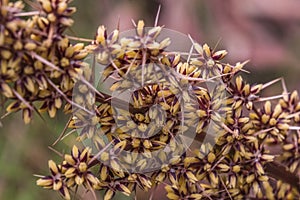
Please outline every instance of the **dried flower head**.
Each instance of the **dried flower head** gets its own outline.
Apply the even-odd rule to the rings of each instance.
[[[13,2],[6,0],[0,0],[0,93],[3,97],[7,114],[22,110],[24,122],[29,124],[34,112],[47,112],[51,118],[55,117],[58,110],[62,108],[66,114],[73,113],[65,129],[79,130],[78,142],[89,140],[91,146],[81,150],[74,145],[70,154],[61,155],[62,160],[59,165],[50,159],[49,164],[50,175],[39,177],[36,185],[59,192],[64,199],[71,199],[70,193],[75,192],[79,186],[92,192],[96,198],[95,190],[105,190],[104,200],[112,199],[118,191],[128,196],[140,189],[144,191],[164,185],[168,199],[300,199],[299,181],[300,165],[300,137],[299,133],[300,105],[297,91],[289,94],[284,87],[282,95],[266,98],[260,97],[263,90],[280,79],[263,84],[251,84],[244,81],[242,73],[245,62],[232,65],[223,63],[222,59],[228,54],[226,50],[215,51],[206,44],[200,45],[191,39],[191,52],[175,52],[170,50],[171,39],[167,37],[161,38],[164,29],[161,25],[147,28],[142,20],[138,21],[131,36],[123,36],[117,29],[109,34],[104,26],[99,26],[95,38],[86,46],[82,43],[72,44],[64,31],[74,23],[70,16],[77,10],[69,6],[70,0],[38,0],[39,10],[28,13],[23,11],[24,6],[21,1]],[[99,64],[103,69],[100,80],[103,85],[111,83],[108,92],[99,91],[95,79],[95,68]],[[95,63],[89,63],[82,60],[89,55]],[[65,135],[64,131],[58,141]]]

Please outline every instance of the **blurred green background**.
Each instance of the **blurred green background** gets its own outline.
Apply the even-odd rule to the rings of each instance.
[[[192,0],[184,1],[162,0],[150,0],[146,1],[136,0],[74,0],[72,4],[77,8],[77,12],[74,16],[75,23],[72,29],[68,30],[67,34],[78,37],[87,38],[93,38],[98,26],[104,24],[110,32],[116,27],[120,18],[120,30],[127,30],[133,28],[131,20],[144,19],[147,26],[153,26],[158,6],[162,5],[159,21],[159,25],[190,35],[200,43],[207,43],[212,47],[217,45],[217,49],[227,49],[229,53],[225,62],[233,63],[250,59],[250,63],[245,67],[252,73],[246,76],[249,81],[253,83],[260,82],[264,83],[279,77],[284,77],[289,90],[300,89],[300,72],[299,68],[300,58],[300,14],[298,10],[300,2],[293,0],[266,0],[262,1],[256,0],[229,0],[225,1],[213,0],[207,1]],[[36,115],[32,124],[25,126],[21,119],[20,113],[6,117],[1,121],[3,125],[0,129],[0,200],[7,200],[60,199],[59,195],[54,192],[41,189],[35,185],[36,178],[32,174],[48,174],[47,163],[48,159],[60,160],[56,154],[47,147],[53,143],[64,127],[68,119],[60,113],[55,119],[49,119],[45,116],[46,124]],[[56,147],[60,152],[69,151],[74,140],[75,136],[70,136]],[[149,197],[140,195],[137,199],[146,199]],[[83,199],[91,199],[88,193]],[[154,199],[158,199],[160,195],[156,195]],[[116,197],[117,200],[125,197]],[[4,114],[3,108],[0,114]]]

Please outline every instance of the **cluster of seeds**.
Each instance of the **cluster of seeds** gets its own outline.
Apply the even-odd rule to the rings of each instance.
[[[96,150],[92,157],[93,163],[86,166],[99,168],[93,176],[99,180],[92,183],[87,179],[80,179],[87,190],[106,189],[105,199],[111,199],[117,191],[129,195],[135,192],[138,187],[145,191],[153,187],[164,186],[168,199],[242,199],[246,198],[261,199],[296,199],[300,197],[299,188],[299,104],[297,92],[289,94],[285,91],[280,95],[264,98],[260,97],[261,91],[277,81],[252,85],[243,80],[242,75],[235,75],[241,72],[245,63],[228,64],[221,61],[227,53],[226,51],[214,51],[206,44],[202,46],[192,41],[194,50],[186,57],[184,53],[168,51],[169,38],[157,39],[163,29],[159,26],[147,29],[142,21],[138,21],[135,34],[129,37],[119,37],[118,29],[108,34],[103,26],[99,27],[95,41],[86,48],[94,57],[97,63],[103,66],[102,78],[104,85],[108,79],[115,81],[111,85],[110,90],[117,95],[100,98],[104,94],[97,95],[95,90],[87,86],[85,82],[80,82],[78,87],[80,99],[77,103],[90,109],[93,115],[81,110],[75,113],[69,124],[69,128],[80,128],[79,140],[91,139]],[[92,68],[86,68],[86,80],[92,80]],[[186,148],[186,139],[192,137],[195,143]],[[127,93],[128,101],[120,100],[118,94]],[[275,167],[280,162],[284,163],[286,168]],[[291,181],[283,176],[298,177]],[[277,148],[283,149],[279,154]],[[285,174],[278,177],[278,173]]]
[[[87,54],[83,49],[84,45],[80,43],[72,45],[69,40],[64,34],[64,31],[74,23],[70,16],[77,10],[73,7],[68,7],[69,0],[39,0],[37,6],[40,10],[29,12],[23,12],[24,5],[21,1],[13,2],[6,0],[0,0],[0,58],[1,62],[0,79],[0,89],[1,99],[6,105],[7,112],[10,113],[22,110],[24,122],[27,123],[31,122],[33,112],[48,112],[50,117],[55,117],[57,110],[64,106],[64,103],[71,104],[70,98],[72,94],[72,89],[80,71],[81,61]],[[66,110],[71,107],[67,105]]]
[[[27,13],[22,12],[24,5],[20,2],[13,3],[6,0],[0,0],[0,92],[8,113],[23,110],[23,120],[29,124],[33,111],[47,111],[51,117],[55,117],[56,111],[64,106],[65,112],[74,114],[65,127],[79,131],[78,141],[91,145],[81,151],[74,145],[71,154],[62,155],[63,161],[59,164],[49,160],[50,176],[42,176],[37,181],[37,185],[57,191],[66,199],[71,199],[71,195],[80,186],[93,193],[96,199],[95,190],[105,190],[104,200],[111,199],[118,192],[128,195],[135,195],[138,190],[147,191],[155,187],[164,187],[168,199],[299,199],[300,151],[300,102],[297,92],[288,93],[284,85],[282,94],[271,97],[261,97],[262,90],[279,80],[261,84],[251,84],[244,81],[241,73],[246,62],[233,65],[222,62],[228,52],[212,50],[207,44],[201,45],[191,39],[192,46],[190,52],[176,52],[169,50],[171,39],[160,37],[164,29],[160,26],[146,28],[143,21],[138,21],[131,36],[122,36],[117,29],[108,35],[105,26],[99,26],[95,39],[86,47],[81,43],[72,45],[64,34],[64,30],[73,24],[71,16],[75,9],[68,6],[69,0],[39,0],[39,10]],[[101,84],[110,85],[110,90],[108,94],[98,88],[96,74],[99,64],[103,69],[101,73]],[[87,55],[92,56],[93,64],[82,61]],[[40,102],[40,106],[37,110],[35,102]]]

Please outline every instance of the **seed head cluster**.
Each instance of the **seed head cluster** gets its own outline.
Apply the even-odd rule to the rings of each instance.
[[[24,5],[22,1],[10,2],[7,0],[0,0],[0,57],[1,61],[0,82],[0,92],[3,97],[1,101],[10,102],[6,107],[7,112],[10,113],[21,110],[23,114],[23,119],[26,124],[31,121],[33,112],[48,112],[51,118],[56,117],[56,111],[66,104],[70,104],[70,102],[65,100],[71,96],[74,83],[78,77],[81,61],[87,54],[83,49],[84,45],[80,43],[74,45],[70,44],[69,39],[64,35],[64,31],[74,23],[70,16],[77,10],[73,7],[68,7],[69,0],[39,0],[37,6],[39,10],[27,13],[23,11]],[[35,103],[39,102],[39,108]],[[66,105],[66,109],[71,106]]]
[[[41,176],[37,181],[37,185],[47,189],[58,191],[64,199],[71,199],[72,193],[76,193],[78,187],[82,187],[96,195],[95,191],[105,191],[104,200],[112,199],[116,193],[122,193],[128,196],[134,196],[140,190],[147,192],[152,188],[161,187],[165,188],[165,196],[172,200],[227,199],[300,199],[300,101],[297,91],[288,94],[282,79],[275,80],[267,83],[250,84],[243,77],[244,65],[248,62],[229,64],[223,61],[228,51],[211,49],[207,44],[200,45],[191,38],[192,47],[190,52],[177,52],[170,50],[172,39],[161,37],[164,28],[158,25],[148,29],[142,20],[136,23],[133,35],[123,37],[117,28],[109,34],[104,26],[99,26],[95,38],[88,44],[71,44],[63,31],[72,25],[71,15],[75,12],[75,8],[69,7],[67,0],[39,0],[39,10],[33,14],[23,12],[23,3],[0,0],[0,56],[1,60],[0,73],[0,91],[7,106],[7,113],[22,110],[24,122],[29,123],[33,112],[47,111],[51,117],[55,117],[56,111],[64,106],[65,113],[73,113],[66,128],[79,131],[78,141],[85,143],[89,140],[89,147],[80,149],[74,145],[70,154],[63,154],[60,164],[50,160],[48,164],[51,175]],[[269,97],[262,97],[263,91],[271,85],[281,81],[283,86],[283,93]],[[100,83],[109,86],[109,92],[105,92],[95,84],[95,67],[102,66]],[[92,56],[93,64],[83,60],[87,55]],[[38,110],[35,102],[41,102]]]

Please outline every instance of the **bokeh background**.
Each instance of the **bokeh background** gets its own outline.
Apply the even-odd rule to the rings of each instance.
[[[120,19],[120,31],[133,29],[132,20],[144,19],[147,26],[153,26],[159,5],[161,5],[161,11],[158,24],[185,34],[189,34],[200,43],[208,43],[211,48],[215,46],[219,49],[226,49],[229,53],[226,58],[226,62],[233,63],[240,61],[251,60],[246,69],[252,73],[245,76],[252,83],[264,83],[276,78],[284,77],[289,90],[300,90],[300,2],[296,0],[242,0],[229,0],[225,1],[217,0],[143,0],[74,0],[72,4],[77,8],[77,12],[74,16],[75,23],[72,29],[68,30],[69,35],[85,38],[93,38],[98,26],[103,24],[111,31],[116,28]],[[8,116],[0,121],[0,200],[7,200],[61,199],[58,195],[50,191],[44,190],[35,185],[36,178],[32,174],[47,174],[47,161],[51,159],[59,161],[59,157],[47,147],[53,143],[63,129],[68,117],[61,114],[54,119],[49,119],[45,116],[46,122],[36,116],[32,124],[25,126],[22,121],[20,114]],[[75,136],[70,136],[55,147],[61,152],[69,151],[71,144],[75,142]],[[163,200],[164,192],[159,190],[153,191],[155,199]],[[138,199],[148,199],[150,194],[138,194]],[[280,84],[271,89],[271,93],[280,92]],[[115,199],[129,199],[119,194]],[[82,199],[91,199],[88,193]],[[3,115],[5,111],[0,107],[0,114]]]

